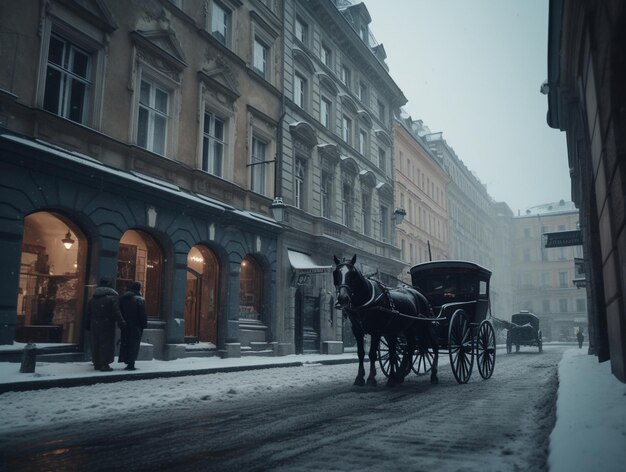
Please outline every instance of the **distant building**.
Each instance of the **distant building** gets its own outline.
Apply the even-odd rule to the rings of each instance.
[[[401,249],[402,259],[408,267],[418,263],[433,260],[448,259],[448,198],[446,190],[449,181],[449,177],[443,168],[443,163],[439,157],[431,151],[422,136],[429,132],[420,120],[414,120],[403,111],[394,121],[395,166],[396,184],[396,203],[406,211],[406,215],[398,230],[398,243]]]
[[[581,328],[587,333],[587,319],[586,292],[578,288],[574,281],[576,277],[575,258],[582,258],[582,246],[567,246],[546,248],[546,233],[571,231],[579,228],[579,213],[573,203],[562,201],[545,204],[530,208],[523,214],[512,218],[511,250],[512,259],[511,272],[513,292],[513,311],[529,310],[540,318],[543,337],[547,341],[574,341],[576,333]]]

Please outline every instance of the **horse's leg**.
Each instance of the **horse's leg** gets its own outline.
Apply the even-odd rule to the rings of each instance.
[[[431,370],[431,384],[437,384],[439,381],[437,376],[438,358],[439,355],[438,350],[438,342],[437,338],[436,331],[432,323],[427,331],[429,335],[431,345],[434,353]]]
[[[369,386],[377,386],[376,375],[376,364],[378,349],[380,341],[380,335],[370,335],[370,346],[369,353],[370,369],[366,384]]]
[[[389,336],[385,336],[388,345],[389,351],[389,374],[387,382],[387,387],[394,387],[397,383],[397,368],[396,370],[397,362],[397,338],[394,334]]]
[[[406,338],[407,344],[404,352],[399,374],[400,376],[401,382],[404,382],[406,375],[409,373],[412,366],[413,358],[416,348],[416,332],[412,329],[406,332]]]
[[[352,330],[356,340],[357,345],[358,365],[358,372],[353,385],[360,386],[365,386],[365,378],[364,359],[365,355],[364,344],[364,333],[361,327],[351,319]]]

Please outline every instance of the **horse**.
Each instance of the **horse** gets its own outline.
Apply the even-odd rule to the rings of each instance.
[[[349,262],[341,261],[334,255],[335,267],[333,271],[333,281],[336,291],[336,309],[341,309],[344,316],[350,318],[353,333],[356,339],[359,364],[357,376],[354,382],[355,386],[376,386],[376,357],[381,335],[386,338],[389,348],[389,362],[390,370],[387,386],[393,386],[403,382],[406,375],[410,372],[413,356],[418,342],[421,353],[430,346],[434,354],[431,372],[431,383],[437,383],[438,344],[433,323],[423,318],[434,318],[432,308],[424,295],[413,288],[407,286],[390,289],[380,282],[364,277],[355,265],[357,258],[355,254]],[[370,366],[369,376],[365,382],[364,356],[364,334],[369,334],[371,338],[369,354]],[[407,342],[401,365],[397,368],[397,356],[396,345],[398,336],[404,336]]]

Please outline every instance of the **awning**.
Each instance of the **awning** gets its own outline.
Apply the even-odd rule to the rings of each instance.
[[[294,270],[300,273],[321,273],[326,272],[331,270],[332,266],[321,266],[316,264],[310,256],[304,253],[296,251],[288,250],[288,255],[289,261],[293,269]]]

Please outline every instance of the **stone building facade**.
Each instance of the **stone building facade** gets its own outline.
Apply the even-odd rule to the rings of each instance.
[[[186,355],[186,347],[193,343],[209,352],[235,356],[257,344],[275,349],[281,327],[274,316],[277,300],[278,239],[283,229],[270,215],[281,106],[282,62],[282,1],[188,0],[181,2],[161,0],[120,2],[54,0],[43,2],[8,1],[0,3],[0,69],[0,200],[2,283],[0,290],[0,344],[19,342],[55,343],[60,350],[82,353],[87,351],[82,320],[87,301],[101,276],[113,277],[120,292],[133,280],[142,281],[149,315],[149,328],[144,332],[145,355],[168,359]],[[251,165],[262,159],[268,170],[260,177]]]
[[[626,222],[624,180],[626,169],[625,116],[626,96],[623,84],[626,79],[626,8],[623,1],[577,0],[573,1],[551,0],[549,14],[548,79],[541,90],[547,94],[549,108],[547,119],[549,126],[566,132],[569,164],[572,183],[572,198],[579,210],[585,257],[585,270],[588,279],[587,288],[592,351],[602,361],[610,360],[613,374],[622,382],[626,382]]]
[[[334,289],[330,272],[333,256],[350,257],[356,253],[358,266],[366,275],[375,274],[387,283],[394,280],[403,268],[399,251],[395,246],[392,111],[407,101],[387,71],[383,46],[370,42],[369,24],[371,19],[365,5],[341,1],[321,0],[313,2],[285,2],[284,19],[284,99],[279,131],[282,146],[278,153],[278,167],[275,194],[285,230],[280,239],[277,258],[280,276],[278,282],[284,294],[277,302],[277,315],[280,319],[284,342],[294,339],[295,353],[316,351],[333,352],[340,350],[343,342],[351,342],[351,335],[341,316],[334,308]]]

